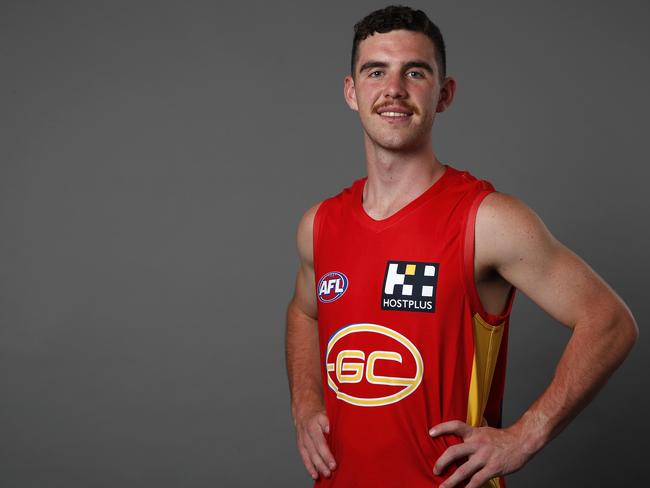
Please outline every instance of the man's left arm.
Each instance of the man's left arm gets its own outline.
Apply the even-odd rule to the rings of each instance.
[[[543,393],[514,424],[506,428],[472,427],[461,421],[444,422],[430,429],[430,435],[455,434],[463,438],[463,443],[448,448],[435,464],[434,472],[441,473],[450,462],[468,458],[440,487],[449,488],[468,482],[467,488],[478,488],[491,478],[518,470],[564,428],[590,401],[628,354],[638,335],[638,328],[630,311],[621,299],[584,261],[554,238],[538,216],[518,199],[505,194],[494,192],[485,197],[478,210],[475,228],[475,250],[477,263],[493,268],[505,279],[529,297],[551,316],[572,329],[572,334],[559,361],[552,381]]]

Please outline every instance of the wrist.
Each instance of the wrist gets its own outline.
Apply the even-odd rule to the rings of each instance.
[[[527,411],[524,415],[508,429],[518,437],[522,451],[531,457],[544,447],[550,439],[550,435],[547,421],[544,417],[533,412]]]
[[[308,413],[325,409],[321,396],[316,392],[312,392],[309,394],[297,395],[291,399],[291,413],[294,420]]]

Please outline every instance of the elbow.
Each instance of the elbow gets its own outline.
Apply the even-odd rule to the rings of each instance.
[[[625,355],[627,355],[637,341],[639,336],[639,329],[635,319],[630,310],[624,304],[615,319],[617,333],[619,340],[622,344],[625,351]]]
[[[585,320],[588,330],[594,326],[596,330],[592,329],[594,335],[592,340],[599,341],[604,350],[608,351],[613,361],[620,365],[628,355],[638,340],[639,330],[635,319],[628,307],[621,300],[601,310],[597,314],[600,320],[592,318]]]
[[[639,329],[635,319],[628,310],[629,321],[628,319],[628,327],[630,338],[630,348],[637,342],[639,335]]]

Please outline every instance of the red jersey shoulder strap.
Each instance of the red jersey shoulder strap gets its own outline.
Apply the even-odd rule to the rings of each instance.
[[[362,177],[357,179],[347,187],[343,189],[337,194],[324,199],[317,210],[314,218],[313,235],[313,243],[314,257],[315,259],[318,251],[318,241],[324,221],[329,213],[334,212],[335,216],[346,210],[344,207],[351,205],[356,189],[360,186],[362,187],[366,177]]]
[[[347,187],[343,189],[337,194],[324,199],[320,204],[314,216],[312,233],[313,241],[312,245],[314,262],[314,269],[320,254],[320,238],[322,234],[325,221],[331,216],[335,219],[339,219],[341,215],[347,213],[345,208],[351,204],[354,193],[356,187],[363,184],[365,178],[359,178]]]
[[[495,190],[493,186],[487,181],[481,180],[478,191],[474,196],[468,212],[464,229],[463,248],[463,273],[466,290],[469,298],[472,313],[478,313],[489,325],[499,325],[509,317],[513,304],[515,292],[515,286],[511,287],[504,310],[499,314],[492,314],[486,311],[483,306],[476,288],[474,272],[475,266],[474,260],[475,256],[475,230],[476,216],[480,205],[484,198]]]

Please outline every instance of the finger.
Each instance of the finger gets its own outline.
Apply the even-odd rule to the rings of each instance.
[[[310,431],[312,440],[321,457],[323,460],[331,470],[335,469],[336,463],[323,434],[324,431],[329,433],[329,425],[325,416],[321,416],[317,419],[320,429]]]
[[[312,479],[316,480],[318,477],[318,472],[313,464],[305,447],[301,445],[297,446],[304,465],[312,478]]]
[[[330,429],[329,425],[329,421],[326,415],[322,414],[316,417],[317,422],[325,433],[329,434],[329,429]]]
[[[470,459],[459,467],[447,480],[438,487],[441,488],[452,488],[460,485],[461,482],[468,479],[475,473],[481,469],[483,465],[477,462]]]
[[[490,471],[486,466],[475,474],[465,488],[479,488],[483,486],[486,482],[498,474]]]
[[[444,452],[438,459],[434,467],[434,472],[437,476],[444,471],[450,463],[459,459],[467,457],[476,451],[477,447],[470,444],[462,443],[447,448]]]
[[[311,437],[308,433],[304,440],[307,451],[312,462],[318,471],[320,473],[327,477],[331,474],[329,469],[326,465],[322,458]]]
[[[473,428],[467,424],[458,420],[450,421],[438,424],[429,430],[429,434],[434,437],[444,434],[456,434],[464,439],[470,436],[473,430]]]

